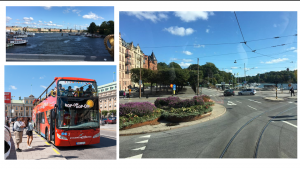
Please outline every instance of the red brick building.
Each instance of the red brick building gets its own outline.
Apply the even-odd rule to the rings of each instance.
[[[144,55],[144,61],[143,68],[149,69],[152,70],[157,70],[157,60],[154,53],[152,52],[150,56]]]

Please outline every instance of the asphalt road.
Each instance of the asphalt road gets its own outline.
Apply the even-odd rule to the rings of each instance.
[[[141,135],[125,136],[120,136],[120,148],[119,152],[120,158],[297,158],[297,106],[295,100],[291,99],[284,102],[272,102],[266,101],[258,94],[254,96],[232,96],[224,97],[220,91],[203,89],[203,93],[211,96],[214,101],[226,107],[227,111],[224,115],[213,120],[191,126],[163,132],[145,134]]]
[[[116,124],[107,124],[104,126],[100,126],[100,143],[98,144],[81,146],[71,147],[56,147],[61,154],[63,156],[68,160],[77,160],[86,159],[91,160],[96,159],[94,160],[103,159],[116,159]]]

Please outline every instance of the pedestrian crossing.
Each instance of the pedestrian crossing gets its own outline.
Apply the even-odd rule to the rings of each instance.
[[[152,135],[143,135],[145,136],[141,136],[137,139],[139,140],[135,142],[136,144],[136,148],[130,149],[135,152],[133,153],[137,155],[134,155],[126,158],[129,159],[141,159],[143,155],[143,152],[146,148],[148,142],[151,136]]]

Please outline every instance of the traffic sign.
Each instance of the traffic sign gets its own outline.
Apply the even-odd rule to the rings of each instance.
[[[173,85],[173,90],[176,90],[176,84]]]
[[[139,84],[142,85],[142,80],[139,80]]]
[[[288,84],[289,87],[291,87],[291,84]]]

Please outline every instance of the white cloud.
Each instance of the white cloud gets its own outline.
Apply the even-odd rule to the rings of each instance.
[[[270,61],[265,62],[266,64],[270,64],[282,62],[290,59],[286,58],[277,58],[279,59],[274,59]]]
[[[34,20],[32,17],[27,18],[29,17],[25,17],[22,19],[26,22],[30,22]]]
[[[43,22],[39,20],[38,22],[40,23]]]
[[[195,44],[194,45],[195,48],[199,48],[203,47],[204,49],[205,45]]]
[[[49,23],[52,23],[52,21],[49,21]]]
[[[212,12],[196,11],[176,11],[178,12],[174,12],[176,17],[179,17],[182,21],[186,22],[195,21],[198,19],[207,20],[210,15],[214,15],[214,13]]]
[[[192,55],[193,54],[189,51],[183,51],[184,54],[188,55]]]
[[[19,19],[15,19],[18,21],[19,21]]]
[[[71,11],[75,13],[79,16],[81,16],[80,13],[82,11],[75,9],[74,9]]]
[[[15,86],[11,85],[10,85],[9,89],[17,90],[17,88]]]
[[[226,69],[225,68],[225,72],[231,72],[232,74],[232,70]]]
[[[183,27],[179,27],[175,26],[175,27],[164,28],[164,31],[168,31],[170,33],[174,35],[183,36],[189,35],[193,33],[195,31],[191,28],[184,29],[186,28]]]
[[[13,19],[8,16],[6,18],[6,23],[10,21],[11,20]]]
[[[210,30],[208,29],[206,29],[206,33],[209,33]]]
[[[51,9],[51,6],[44,6],[44,9],[49,10]]]
[[[292,47],[288,49],[286,50],[293,50],[297,48],[294,47]]]
[[[104,19],[104,18],[95,14],[91,12],[87,15],[84,15],[83,18],[88,19],[92,19],[97,20]]]
[[[194,60],[190,59],[183,59],[183,62],[192,62]]]
[[[39,78],[40,79],[44,79],[45,77],[45,75]]]
[[[180,66],[184,68],[185,67],[187,67],[191,65],[193,63],[186,63],[182,62],[178,64],[180,65]]]
[[[67,8],[67,9],[62,12],[65,13],[70,13],[68,12],[72,9],[71,8]]]
[[[297,53],[297,50],[292,51],[296,53]]]
[[[156,22],[164,19],[164,20],[168,19],[168,18],[167,14],[166,14],[162,12],[150,12],[146,11],[148,12],[142,11],[132,11],[128,12],[125,12],[126,14],[130,16],[134,16],[141,20],[147,19],[152,21],[152,22],[156,23]]]
[[[41,85],[39,86],[45,89],[48,87]]]

